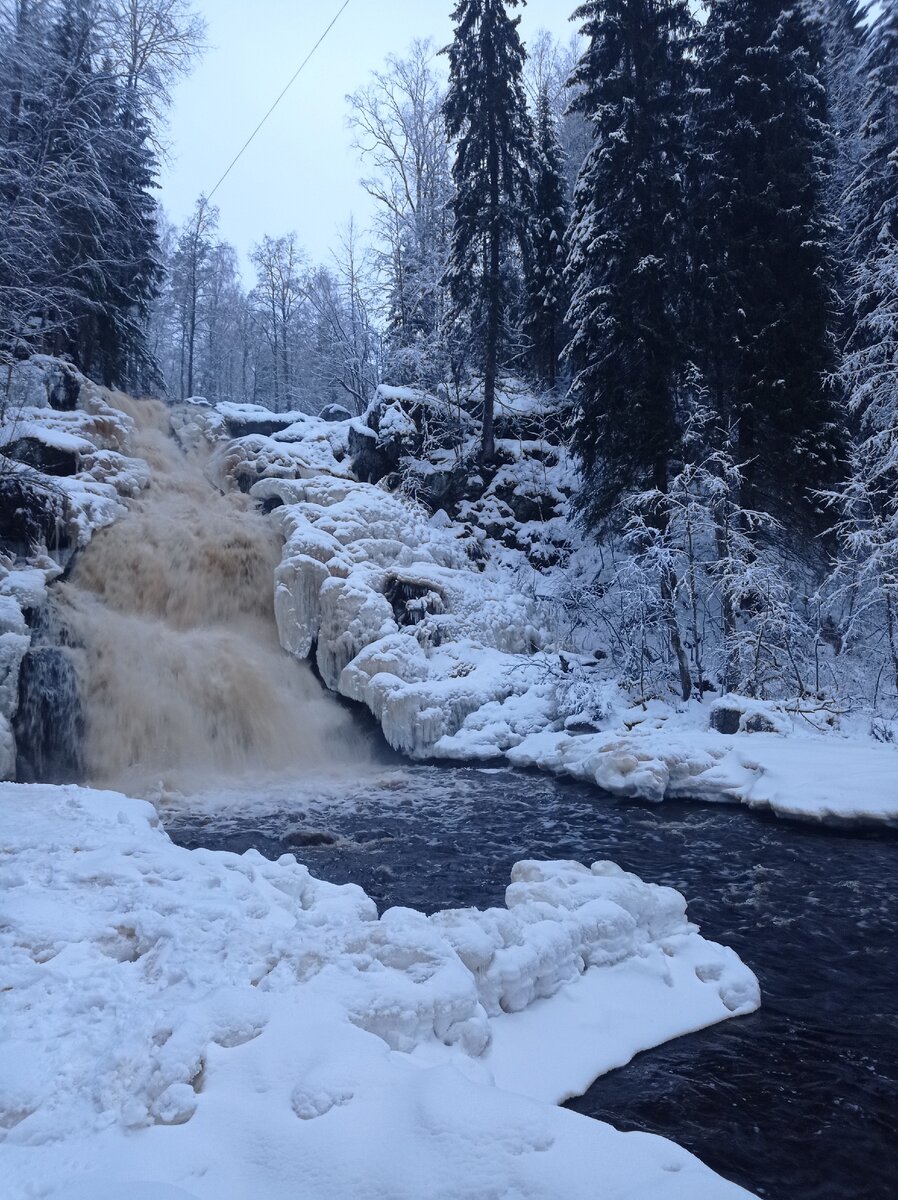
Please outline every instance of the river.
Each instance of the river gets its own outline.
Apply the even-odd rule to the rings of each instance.
[[[643,1054],[627,1067],[602,1078],[572,1108],[625,1129],[641,1129],[671,1137],[725,1176],[772,1200],[894,1200],[898,1190],[898,838],[894,832],[846,832],[789,823],[734,807],[669,802],[661,806],[622,804],[582,785],[505,770],[405,766],[374,769],[368,783],[286,783],[208,795],[169,810],[165,821],[173,838],[183,845],[243,851],[253,846],[269,858],[291,851],[323,879],[361,884],[382,908],[401,904],[431,912],[445,907],[501,905],[511,866],[521,857],[611,859],[648,880],[677,887],[689,898],[690,914],[708,937],[732,946],[761,978],[762,1010]]]

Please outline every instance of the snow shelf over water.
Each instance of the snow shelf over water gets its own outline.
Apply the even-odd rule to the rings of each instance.
[[[402,908],[379,914],[361,888],[320,883],[290,855],[273,864],[258,855],[187,851],[171,844],[149,804],[87,789],[1,785],[0,1051],[0,1169],[9,1198],[190,1197],[200,1200],[401,1197],[587,1197],[695,1200],[749,1195],[720,1179],[683,1150],[656,1136],[627,1134],[546,1103],[582,1090],[599,1074],[662,1040],[756,1008],[757,981],[732,951],[703,940],[685,916],[685,901],[672,889],[648,885],[611,864],[519,863],[502,909],[448,911],[430,917]]]

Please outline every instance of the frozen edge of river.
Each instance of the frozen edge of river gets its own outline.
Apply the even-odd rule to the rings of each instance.
[[[523,863],[516,866],[505,909],[455,910],[428,917],[404,908],[381,916],[360,888],[318,882],[289,855],[272,864],[259,855],[185,850],[170,843],[149,804],[87,789],[2,785],[3,1009],[0,1161],[13,1197],[112,1197],[117,1186],[153,1200],[176,1193],[204,1200],[309,1196],[483,1197],[496,1187],[520,1197],[592,1197],[599,1174],[607,1197],[709,1198],[746,1196],[668,1140],[625,1133],[545,1103],[583,1090],[596,1075],[673,1036],[755,1009],[757,982],[732,951],[705,941],[686,920],[683,898],[605,864]]]

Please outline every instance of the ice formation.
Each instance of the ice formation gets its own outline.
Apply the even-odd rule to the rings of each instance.
[[[758,983],[732,952],[699,937],[677,892],[645,883],[609,864],[519,863],[502,909],[446,911],[430,917],[402,908],[379,914],[361,888],[320,883],[289,855],[272,864],[258,855],[188,851],[172,846],[148,803],[81,789],[3,785],[0,1056],[0,1166],[8,1196],[66,1197],[112,1194],[185,1195],[199,1200],[309,1196],[565,1197],[594,1196],[598,1170],[605,1197],[734,1197],[746,1195],[661,1138],[627,1134],[543,1103],[580,1090],[597,1074],[666,1037],[754,1009]]]

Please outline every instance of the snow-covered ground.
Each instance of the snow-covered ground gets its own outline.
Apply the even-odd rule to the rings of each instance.
[[[671,1143],[650,1135],[624,1134],[553,1105],[645,1047],[757,1007],[757,982],[731,951],[704,940],[686,918],[684,899],[671,889],[648,885],[610,864],[518,863],[502,909],[447,911],[428,917],[408,909],[378,912],[359,887],[320,883],[290,855],[273,864],[260,856],[183,850],[171,844],[148,803],[81,789],[1,785],[0,1170],[9,1200],[41,1197],[230,1200],[318,1197],[559,1197],[690,1199],[746,1196]]]
[[[276,579],[276,608],[282,645],[300,659],[313,654],[326,686],[368,707],[393,747],[414,758],[462,761],[495,758],[591,780],[615,795],[656,800],[673,797],[744,803],[788,816],[819,820],[898,822],[898,745],[876,742],[858,723],[816,724],[776,706],[733,696],[681,705],[658,701],[636,705],[619,689],[607,662],[568,652],[564,619],[547,578],[532,565],[551,558],[557,547],[578,537],[563,514],[571,471],[557,447],[533,437],[524,396],[506,396],[510,411],[500,410],[500,431],[520,425],[521,438],[498,439],[504,464],[481,497],[455,499],[456,520],[433,508],[433,496],[457,485],[445,451],[434,449],[426,463],[401,459],[419,393],[383,388],[365,418],[335,423],[288,413],[279,432],[229,436],[264,421],[266,411],[231,404],[205,418],[221,482],[234,481],[271,508],[284,536],[284,555]],[[351,464],[364,468],[376,458],[398,468],[376,485],[352,478]],[[736,732],[722,733],[711,727],[712,711],[728,707]],[[429,490],[430,508],[409,499],[411,491]]]

